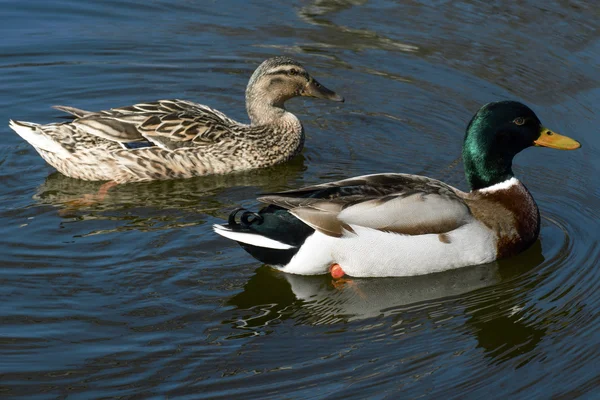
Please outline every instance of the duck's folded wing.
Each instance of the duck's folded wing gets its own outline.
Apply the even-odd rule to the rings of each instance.
[[[453,188],[437,180],[419,176],[403,174],[380,174],[349,179],[261,197],[260,201],[289,209],[291,213],[313,228],[328,235],[340,237],[346,231],[353,231],[353,225],[402,234],[415,235],[431,233],[445,233],[460,227],[468,221],[470,214],[469,208]]]
[[[154,115],[146,119],[138,128],[140,132],[146,139],[159,146],[168,150],[173,150],[185,147],[200,147],[204,145],[216,143],[225,139],[233,134],[225,122],[217,114],[205,112],[200,114],[184,113],[161,115]]]
[[[139,142],[146,141],[168,150],[173,150],[184,147],[200,146],[217,141],[224,135],[229,133],[227,127],[236,123],[220,112],[203,105],[183,100],[162,100],[154,102],[135,104],[135,105],[96,112],[92,112],[64,106],[55,106],[55,108],[66,112],[78,117],[72,123],[84,132],[102,138],[121,143]]]
[[[72,115],[79,118],[92,116],[119,117],[126,115],[137,114],[141,115],[160,114],[169,114],[185,112],[196,113],[202,113],[209,110],[223,118],[228,119],[225,115],[204,105],[184,100],[176,99],[171,99],[167,100],[160,100],[152,102],[134,104],[130,106],[113,108],[107,110],[97,111],[87,111],[73,107],[57,105],[52,107]]]
[[[264,198],[278,197],[301,198],[313,199],[317,198],[330,199],[352,196],[373,196],[378,197],[390,194],[418,192],[433,193],[438,193],[444,195],[455,196],[456,189],[438,180],[418,175],[395,173],[383,173],[366,175],[315,185],[305,187],[276,193],[269,193],[265,194]]]
[[[80,131],[115,142],[125,143],[147,141],[138,128],[138,126],[150,117],[146,115],[135,114],[119,116],[106,116],[96,113],[81,118],[75,119],[72,123],[73,126],[77,127]]]
[[[109,116],[96,114],[76,119],[72,124],[92,135],[113,141],[124,143],[146,141],[159,146],[167,150],[175,150],[180,148],[201,146],[217,142],[232,134],[228,124],[219,114],[207,112],[198,113],[184,112],[165,114],[125,114]]]
[[[208,113],[213,115],[220,119],[232,122],[234,122],[219,111],[211,108],[205,105],[185,100],[177,99],[172,99],[168,100],[160,100],[153,102],[141,103],[126,107],[114,108],[100,112],[101,114],[110,115],[139,114],[157,114],[162,115],[183,113],[200,114]]]
[[[144,140],[143,136],[138,132],[132,131],[130,125],[137,126],[141,124],[152,115],[167,115],[183,113],[204,113],[208,107],[184,100],[175,99],[173,100],[161,100],[153,102],[135,104],[130,106],[115,108],[99,111],[89,111],[67,106],[56,105],[52,107],[71,115],[77,118],[75,123],[83,127],[89,127],[90,133],[107,139],[121,142],[126,141]],[[218,111],[212,110],[215,114],[226,119],[227,117]],[[124,129],[126,129],[125,133],[120,132]]]

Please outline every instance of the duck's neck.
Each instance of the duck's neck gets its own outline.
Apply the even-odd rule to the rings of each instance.
[[[472,121],[468,127],[463,146],[462,155],[466,178],[472,191],[490,187],[513,178],[512,163],[513,155],[509,154],[506,150],[491,140],[494,136],[485,133],[481,130],[488,128],[475,125]]]
[[[281,118],[284,117],[287,112],[283,106],[276,106],[265,102],[257,101],[247,102],[247,112],[249,116],[252,125],[261,125],[274,124],[280,121]]]
[[[482,155],[472,152],[465,148],[463,151],[463,160],[466,178],[471,190],[478,190],[492,186],[508,180],[514,177],[512,169],[512,159],[508,160],[498,157],[491,157],[489,155]]]
[[[251,125],[276,125],[289,123],[291,119],[298,119],[287,111],[284,106],[284,102],[288,99],[282,97],[276,93],[270,92],[264,89],[260,89],[253,85],[249,85],[246,91],[246,109],[251,121]]]

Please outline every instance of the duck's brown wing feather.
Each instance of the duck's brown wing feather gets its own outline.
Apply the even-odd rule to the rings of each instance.
[[[135,104],[131,106],[95,112],[90,112],[71,107],[55,106],[55,108],[72,114],[78,117],[71,123],[89,134],[120,143],[148,141],[167,150],[173,150],[184,147],[204,146],[208,143],[214,143],[224,139],[233,132],[228,128],[237,123],[218,111],[202,105],[182,100],[161,100],[156,102]]]
[[[364,176],[267,195],[259,198],[261,202],[272,204],[288,209],[293,214],[313,228],[331,236],[340,236],[346,231],[351,231],[353,226],[360,226],[379,230],[412,235],[432,233],[445,233],[455,229],[466,223],[470,216],[470,209],[454,188],[440,181],[425,177],[405,174],[379,174]]]

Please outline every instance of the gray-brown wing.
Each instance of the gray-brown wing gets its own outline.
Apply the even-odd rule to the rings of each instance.
[[[379,198],[388,195],[402,194],[406,196],[417,193],[437,193],[444,195],[456,197],[456,189],[438,180],[418,175],[394,173],[385,173],[360,176],[291,190],[274,193],[266,193],[258,199],[267,203],[281,202],[280,207],[291,208],[309,204],[320,199],[337,200],[345,203],[362,199]]]
[[[216,110],[198,104],[180,100],[162,100],[157,102],[136,104],[132,106],[91,113],[87,111],[61,106],[55,108],[81,116],[71,123],[89,134],[113,141],[124,143],[148,141],[168,150],[173,150],[184,147],[201,146],[221,140],[232,132],[227,128],[237,123]]]
[[[234,134],[228,125],[221,119],[217,115],[206,112],[201,114],[184,113],[163,115],[155,115],[150,117],[138,127],[139,131],[145,138],[163,148],[171,150],[186,147],[200,147],[209,144],[217,143],[233,136]]]
[[[220,112],[204,105],[185,100],[177,99],[170,99],[168,100],[160,100],[152,102],[134,104],[130,106],[114,108],[98,111],[89,111],[67,106],[56,105],[52,107],[58,110],[71,114],[76,117],[104,116],[105,117],[121,117],[125,115],[138,114],[142,115],[167,114],[187,112],[192,113],[198,113],[211,112],[218,116],[224,120],[233,121]]]
[[[76,119],[71,123],[81,130],[95,136],[117,142],[123,143],[145,141],[147,141],[137,127],[150,117],[149,116],[140,114],[124,115],[119,117],[113,116],[109,117],[95,114]]]
[[[175,99],[171,100],[161,100],[153,102],[135,104],[130,106],[114,108],[98,111],[89,111],[68,106],[56,105],[52,107],[56,109],[72,115],[77,118],[92,117],[114,117],[116,118],[134,114],[141,115],[166,114],[174,113],[202,111],[206,106],[183,100]]]
[[[163,115],[185,113],[196,114],[200,115],[206,113],[212,114],[223,121],[230,122],[235,122],[217,110],[216,110],[204,105],[180,99],[173,99],[169,100],[160,100],[153,102],[141,103],[130,106],[117,108],[113,108],[109,110],[100,111],[99,114],[114,116],[118,116],[130,114]]]
[[[270,195],[259,198],[260,201],[285,208],[310,226],[326,234],[333,236],[341,236],[344,230],[351,230],[352,225],[387,231],[414,235],[430,233],[444,233],[457,228],[465,223],[470,215],[470,210],[454,188],[439,181],[426,177],[404,174],[379,174],[359,177]]]

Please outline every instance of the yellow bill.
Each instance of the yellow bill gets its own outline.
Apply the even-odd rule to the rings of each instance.
[[[561,135],[546,128],[542,126],[540,129],[540,136],[534,142],[535,146],[545,147],[564,150],[573,150],[581,147],[581,144],[577,141],[566,136]]]

